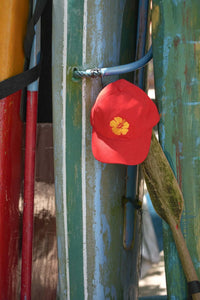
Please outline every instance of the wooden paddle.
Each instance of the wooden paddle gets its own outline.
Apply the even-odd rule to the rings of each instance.
[[[148,191],[150,195],[152,203],[156,211],[160,216],[164,220],[167,222],[171,229],[176,246],[183,269],[185,275],[188,283],[194,281],[198,281],[198,277],[195,270],[192,260],[185,241],[180,227],[180,221],[182,213],[184,203],[183,196],[173,172],[159,143],[155,136],[153,132],[150,149],[148,156],[145,161],[141,164],[147,186]],[[192,295],[192,300],[200,300],[200,292]]]

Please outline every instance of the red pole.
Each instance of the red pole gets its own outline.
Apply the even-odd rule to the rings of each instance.
[[[31,299],[31,286],[32,264],[32,250],[33,228],[34,199],[34,192],[35,170],[35,159],[36,137],[37,114],[38,92],[36,91],[27,91],[27,103],[26,126],[25,161],[24,191],[24,198],[23,221],[23,230],[22,253],[22,265],[21,288],[21,300],[27,300]]]
[[[24,185],[24,197],[23,220],[23,225],[22,248],[22,259],[21,282],[21,300],[30,300],[31,298],[32,265],[32,255],[33,233],[34,209],[34,193],[35,171],[35,162],[36,140],[37,117],[38,95],[38,80],[28,86],[27,91],[27,98],[26,121],[26,127],[25,150],[25,162]],[[30,60],[30,68],[35,66],[37,64],[37,60],[38,54],[40,50],[40,24],[37,23],[37,26],[35,26],[36,32],[33,42],[31,55]],[[33,0],[33,9],[35,9],[36,3],[37,0]]]

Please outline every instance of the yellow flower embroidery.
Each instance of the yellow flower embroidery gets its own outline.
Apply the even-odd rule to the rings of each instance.
[[[110,125],[112,129],[112,132],[116,135],[126,135],[128,132],[129,124],[126,120],[121,118],[122,117],[115,117],[111,122],[110,120]]]

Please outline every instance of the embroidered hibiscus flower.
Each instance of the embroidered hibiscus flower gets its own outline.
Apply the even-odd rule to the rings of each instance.
[[[124,119],[120,117],[115,117],[111,122],[110,120],[110,125],[112,129],[112,132],[116,135],[126,135],[128,133],[129,123]]]

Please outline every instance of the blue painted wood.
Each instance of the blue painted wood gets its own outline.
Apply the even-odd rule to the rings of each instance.
[[[58,255],[59,269],[59,280],[58,299],[137,299],[137,284],[135,280],[136,268],[134,250],[126,251],[123,247],[123,212],[122,197],[125,191],[125,185],[126,167],[118,165],[107,165],[94,160],[91,149],[91,135],[90,114],[91,108],[99,92],[108,81],[115,81],[117,77],[111,77],[107,79],[73,79],[73,68],[87,69],[97,66],[114,66],[119,64],[122,57],[126,58],[129,62],[134,60],[136,18],[132,17],[137,14],[137,1],[113,0],[109,1],[97,0],[53,0],[53,7],[53,113],[54,135],[55,175],[57,222]]]
[[[148,296],[150,297],[146,296],[148,297],[139,297],[139,300],[167,300],[168,299],[167,296]],[[171,299],[174,300],[176,299]]]

